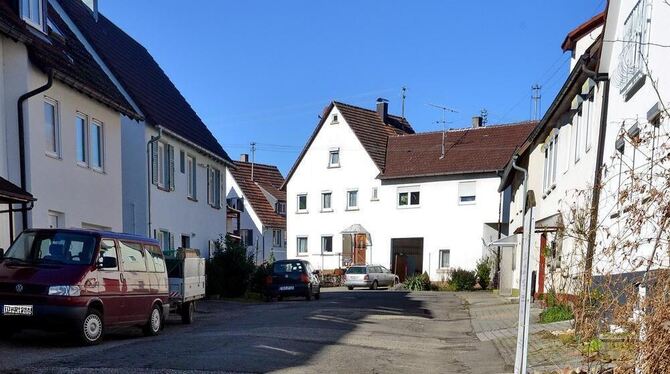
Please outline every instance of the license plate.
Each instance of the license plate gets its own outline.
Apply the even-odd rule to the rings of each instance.
[[[279,289],[281,291],[290,291],[294,290],[294,286],[280,286]]]
[[[33,305],[4,305],[3,310],[3,315],[10,316],[10,315],[23,316],[33,316]]]

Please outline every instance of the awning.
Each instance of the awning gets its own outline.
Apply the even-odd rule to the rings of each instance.
[[[16,185],[1,177],[0,178],[0,203],[5,204],[12,204],[27,203],[36,200],[32,195]]]
[[[362,225],[358,224],[354,224],[341,231],[341,234],[348,234],[352,235],[365,234],[367,238],[367,244],[368,246],[372,245],[371,236],[370,234]]]
[[[552,215],[536,221],[535,226],[535,232],[551,232],[556,231],[564,227],[563,222],[562,216],[559,212]]]
[[[515,234],[508,236],[496,240],[489,243],[487,247],[513,247],[517,245],[518,243],[517,236],[518,235]]]

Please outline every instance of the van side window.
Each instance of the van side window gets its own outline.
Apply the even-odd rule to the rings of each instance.
[[[144,255],[146,259],[146,264],[148,273],[149,272],[156,272],[155,265],[153,258],[150,253],[149,250],[148,246],[144,245]]]
[[[121,241],[119,243],[120,247],[120,251],[122,259],[124,271],[129,271],[146,272],[147,268],[141,244]]]
[[[165,272],[165,262],[161,251],[158,246],[150,245],[145,245],[145,247],[148,251],[150,256],[150,260],[153,261],[154,266],[156,272],[161,272],[159,273]]]
[[[116,246],[114,240],[108,239],[102,239],[100,247],[100,258],[113,258],[116,260],[117,266],[116,268],[111,268],[101,269],[108,271],[118,271],[118,259],[117,255]]]

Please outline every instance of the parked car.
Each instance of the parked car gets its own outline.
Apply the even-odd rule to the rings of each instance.
[[[378,265],[363,265],[349,267],[345,274],[345,285],[349,290],[353,290],[356,287],[365,287],[375,290],[379,287],[389,287],[399,283],[398,277],[385,267]]]
[[[73,333],[85,346],[99,343],[108,329],[121,327],[142,326],[145,335],[157,335],[162,331],[164,319],[169,310],[168,297],[168,279],[164,258],[157,241],[139,236],[91,230],[36,229],[24,231],[0,259],[0,331],[6,338],[23,329],[67,330]]]
[[[271,275],[267,277],[266,284],[266,299],[269,300],[276,297],[280,300],[284,297],[289,296],[304,296],[308,301],[312,299],[320,299],[320,281],[318,277],[319,271],[313,269],[312,265],[307,261],[303,260],[281,260],[273,263]]]

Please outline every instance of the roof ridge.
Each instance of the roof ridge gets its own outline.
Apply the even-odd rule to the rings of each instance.
[[[357,109],[358,109],[377,114],[376,110],[371,109],[367,108],[342,102],[336,100],[332,100],[335,105],[342,105]],[[391,117],[394,117],[406,121],[406,119],[407,118],[396,115],[388,113],[387,115]],[[385,125],[394,127],[385,123],[384,123]]]
[[[446,133],[453,132],[460,132],[470,130],[479,130],[495,128],[511,127],[516,126],[531,124],[535,123],[536,125],[540,121],[529,120],[527,121],[515,122],[511,123],[499,124],[488,125],[480,127],[475,128],[471,127],[455,128],[448,129]],[[436,134],[440,134],[443,132],[439,130],[434,130],[436,131],[417,132],[413,134],[407,134],[399,135],[400,138],[405,137],[427,135]],[[394,136],[390,138],[395,138]]]
[[[234,164],[239,165],[251,165],[263,167],[271,168],[279,170],[278,166],[270,164],[254,162],[248,162],[237,160],[233,160]]]

